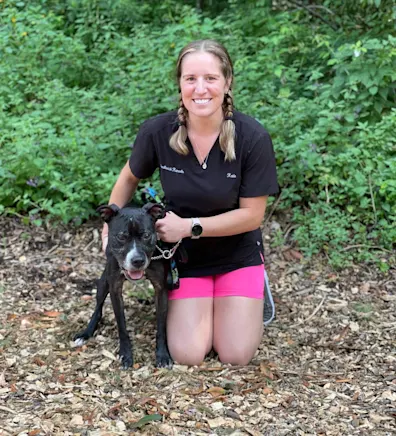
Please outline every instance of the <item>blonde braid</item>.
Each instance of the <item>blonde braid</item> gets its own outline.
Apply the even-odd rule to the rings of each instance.
[[[223,105],[224,120],[221,127],[219,141],[221,150],[225,153],[225,161],[232,161],[236,159],[235,146],[235,125],[232,119],[233,117],[233,109],[234,111],[233,100],[231,89],[225,95]]]
[[[179,106],[178,113],[177,111],[178,117],[179,127],[177,131],[172,135],[169,141],[170,147],[175,151],[180,154],[184,155],[188,155],[189,150],[186,144],[187,134],[187,111],[183,103],[181,94],[180,92]]]

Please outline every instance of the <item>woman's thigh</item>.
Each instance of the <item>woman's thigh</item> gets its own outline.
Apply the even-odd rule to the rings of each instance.
[[[168,304],[167,329],[167,340],[169,351],[174,361],[187,365],[199,365],[204,359],[206,355],[212,348],[213,336],[213,298],[207,297],[205,298],[187,298],[170,300]]]
[[[213,345],[219,356],[219,359],[225,363],[230,363],[243,365],[248,363],[254,355],[261,341],[263,329],[264,264],[256,266],[243,268],[224,274],[216,276],[214,284],[214,322]]]
[[[213,340],[213,347],[217,351],[220,360],[224,363],[230,363],[236,365],[247,365],[253,357],[260,344],[263,332],[263,300],[259,299],[237,296],[214,298]]]

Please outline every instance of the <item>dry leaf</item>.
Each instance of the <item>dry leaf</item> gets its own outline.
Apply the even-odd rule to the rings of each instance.
[[[101,353],[102,353],[102,355],[114,361],[118,361],[117,357],[114,354],[107,350],[103,349]]]
[[[5,370],[1,373],[0,374],[0,387],[4,387],[9,385],[8,384],[6,381],[5,376]]]
[[[226,424],[226,420],[222,417],[218,417],[213,419],[208,419],[208,423],[210,428],[217,428]]]
[[[55,311],[44,311],[43,314],[48,317],[53,318],[55,318],[61,315],[61,312]]]
[[[74,415],[70,421],[69,425],[72,427],[76,427],[83,426],[84,424],[84,420],[82,416],[80,415]]]
[[[263,376],[271,380],[274,380],[274,375],[268,367],[264,362],[260,362],[260,371]]]
[[[223,395],[227,392],[226,391],[224,388],[220,387],[212,387],[207,390],[208,394],[209,392],[212,396],[216,397],[222,395]]]

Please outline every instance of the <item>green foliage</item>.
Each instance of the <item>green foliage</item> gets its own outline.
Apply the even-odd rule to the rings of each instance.
[[[222,41],[229,49],[235,68],[235,99],[237,108],[257,118],[269,130],[275,146],[282,197],[279,207],[294,209],[294,221],[300,225],[294,236],[301,249],[309,256],[325,251],[333,265],[340,266],[354,259],[368,261],[373,250],[341,250],[347,245],[393,247],[395,240],[396,181],[395,140],[396,112],[392,109],[395,103],[396,39],[391,36],[391,22],[396,12],[389,0],[319,1],[320,9],[290,7],[289,2],[263,0],[242,2],[222,1],[211,7],[205,3],[201,14],[194,9],[195,1],[142,2],[138,0],[37,0],[32,2],[10,1],[0,3],[0,167],[0,213],[26,213],[38,224],[44,219],[59,219],[79,223],[93,214],[97,205],[106,201],[117,175],[130,153],[130,146],[141,123],[152,115],[178,107],[178,93],[174,78],[174,64],[180,49],[192,39],[213,38]],[[151,181],[159,189],[158,172]]]

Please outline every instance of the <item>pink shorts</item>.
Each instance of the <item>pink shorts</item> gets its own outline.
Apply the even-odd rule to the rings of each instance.
[[[233,296],[241,296],[249,298],[260,299],[264,299],[264,265],[247,267],[238,269],[231,272],[217,275],[192,278],[180,278],[180,288],[170,291],[168,295],[170,300],[193,298],[211,298]]]

